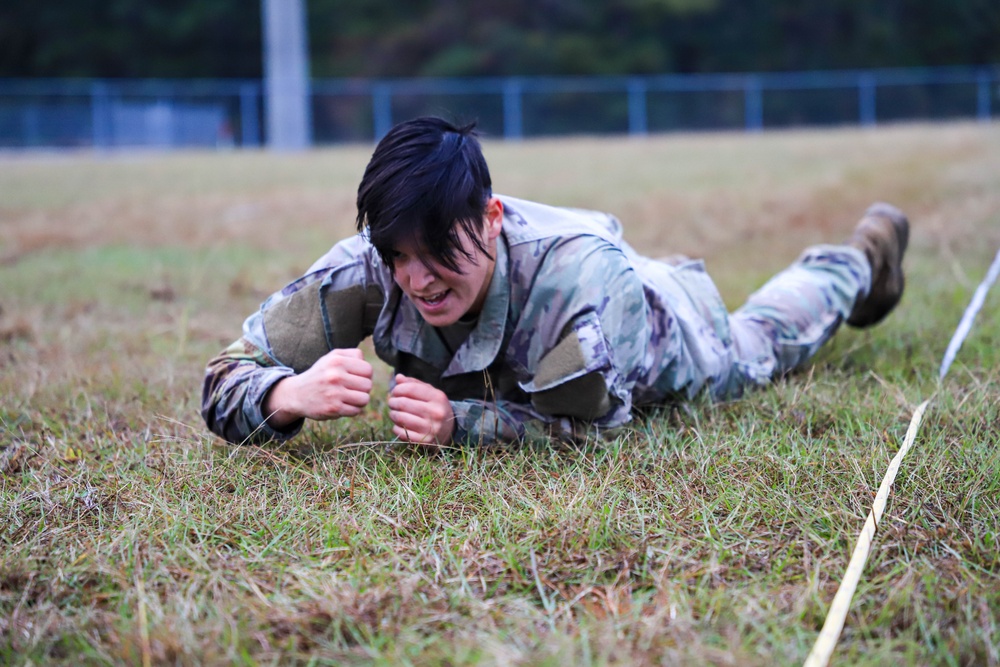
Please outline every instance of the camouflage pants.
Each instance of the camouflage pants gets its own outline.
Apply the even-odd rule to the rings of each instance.
[[[863,254],[850,246],[822,245],[807,249],[793,265],[776,275],[734,313],[729,313],[700,260],[673,266],[639,256],[630,248],[626,249],[645,284],[650,310],[660,329],[678,331],[671,344],[653,345],[647,365],[650,374],[646,382],[640,382],[634,397],[637,404],[657,402],[667,395],[685,394],[690,398],[705,388],[716,398],[739,397],[747,387],[765,384],[807,362],[834,333],[851,312],[857,298],[867,294],[871,280],[870,268]]]
[[[805,364],[834,333],[848,316],[858,298],[867,295],[871,281],[871,270],[862,252],[849,246],[822,245],[807,249],[794,264],[774,277],[748,299],[745,305],[728,317],[734,360],[734,374],[722,389],[724,394],[737,395],[745,385],[763,383]]]

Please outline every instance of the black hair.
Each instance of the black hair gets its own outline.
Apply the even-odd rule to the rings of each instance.
[[[388,267],[392,268],[395,247],[401,242],[415,242],[439,264],[453,271],[461,271],[456,258],[460,254],[471,260],[476,259],[462,247],[462,231],[470,237],[478,249],[489,256],[481,238],[487,203],[491,195],[491,179],[473,123],[459,127],[438,117],[420,117],[399,124],[392,128],[377,145],[359,186],[357,198],[357,230],[366,234]]]

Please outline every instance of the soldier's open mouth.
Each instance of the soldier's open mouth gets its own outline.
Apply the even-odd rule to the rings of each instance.
[[[439,305],[447,296],[450,290],[446,290],[435,294],[424,297],[418,297],[418,299],[427,305],[433,307]]]

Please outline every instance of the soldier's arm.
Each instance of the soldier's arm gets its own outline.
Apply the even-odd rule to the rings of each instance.
[[[308,370],[333,349],[356,347],[364,337],[370,334],[382,302],[382,291],[368,280],[366,267],[348,252],[354,250],[347,241],[330,252],[331,261],[345,262],[338,267],[325,267],[317,263],[311,271],[265,301],[260,310],[245,321],[242,337],[210,361],[206,369],[202,393],[202,415],[210,430],[234,444],[289,439],[301,429],[303,419],[280,419],[280,428],[268,422],[265,406],[269,394],[278,383]]]
[[[610,409],[599,418],[593,420],[541,412],[529,404],[506,401],[463,400],[450,402],[455,418],[454,442],[477,445],[508,441],[532,441],[550,438],[566,441],[575,441],[608,433],[625,424],[630,418],[630,411],[623,404]]]
[[[533,380],[522,387],[530,399],[523,403],[508,401],[453,401],[452,406],[455,417],[455,439],[474,443],[542,437],[576,439],[618,428],[631,420],[632,389],[642,364],[648,338],[644,295],[641,283],[620,251],[609,245],[568,247],[565,256],[586,264],[586,270],[549,272],[553,282],[542,295],[556,295],[542,300],[546,307],[563,298],[565,309],[574,314],[558,330],[554,345],[547,346],[533,366]],[[537,332],[544,337],[553,309],[539,308]]]
[[[206,424],[211,431],[233,444],[258,443],[270,440],[285,440],[295,435],[301,428],[303,420],[298,420],[281,429],[274,429],[266,423],[266,416],[262,412],[263,401],[276,382],[295,374],[291,368],[279,365],[262,350],[245,337],[236,341],[209,362],[206,368],[202,392],[201,412]]]

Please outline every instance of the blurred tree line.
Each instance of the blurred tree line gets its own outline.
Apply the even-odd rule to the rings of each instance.
[[[367,77],[620,74],[764,71],[1000,63],[1000,0],[474,0],[307,0],[312,75],[316,77]],[[262,72],[260,0],[50,0],[38,3],[10,0],[0,7],[0,76],[195,77],[260,77]]]

